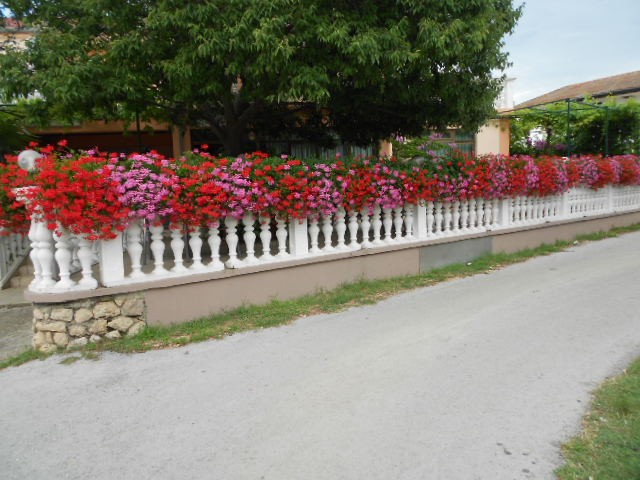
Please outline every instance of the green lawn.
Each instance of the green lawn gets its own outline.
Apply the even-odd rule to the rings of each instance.
[[[640,357],[621,375],[606,381],[595,393],[590,411],[584,420],[582,433],[563,446],[563,454],[567,463],[556,472],[560,480],[640,480]]]

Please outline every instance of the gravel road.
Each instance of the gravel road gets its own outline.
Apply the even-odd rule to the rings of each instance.
[[[577,432],[591,392],[605,377],[617,373],[640,352],[640,232],[575,247],[569,251],[539,258],[484,275],[457,280],[395,296],[376,305],[350,309],[342,313],[306,317],[289,326],[252,332],[182,348],[131,355],[105,354],[98,360],[81,360],[65,366],[60,355],[0,372],[0,476],[4,479],[172,479],[367,480],[432,479],[454,480],[550,479],[561,460],[558,445]]]

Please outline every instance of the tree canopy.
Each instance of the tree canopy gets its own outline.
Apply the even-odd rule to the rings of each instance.
[[[510,0],[207,0],[192,2],[171,0],[6,0],[2,6],[38,31],[25,50],[5,45],[0,60],[0,88],[7,100],[23,98],[38,92],[46,108],[39,106],[38,113],[62,119],[128,119],[134,115],[168,121],[177,126],[196,126],[211,129],[229,154],[242,151],[249,136],[295,135],[326,142],[335,133],[345,140],[363,146],[398,132],[407,135],[422,133],[425,128],[458,125],[474,130],[491,114],[493,102],[500,89],[501,79],[494,76],[508,65],[501,39],[512,30],[521,12]]]

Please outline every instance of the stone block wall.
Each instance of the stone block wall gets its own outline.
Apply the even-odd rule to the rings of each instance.
[[[46,304],[38,303],[34,304],[33,330],[34,331],[33,344],[34,348],[44,352],[56,351],[59,347],[68,348],[83,346],[90,342],[98,342],[104,339],[116,339],[125,336],[133,336],[141,332],[146,327],[146,307],[143,294],[139,293],[97,297],[79,301],[59,304]]]

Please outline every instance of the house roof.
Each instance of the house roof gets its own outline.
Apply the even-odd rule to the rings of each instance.
[[[29,32],[34,30],[33,29],[25,26],[22,22],[14,18],[10,17],[6,17],[4,18],[0,18],[0,31],[25,31]]]
[[[596,98],[611,95],[616,95],[640,91],[640,70],[617,75],[611,76],[585,82],[568,85],[539,96],[515,106],[514,110],[552,103],[572,99],[582,99],[586,96],[591,96]]]

